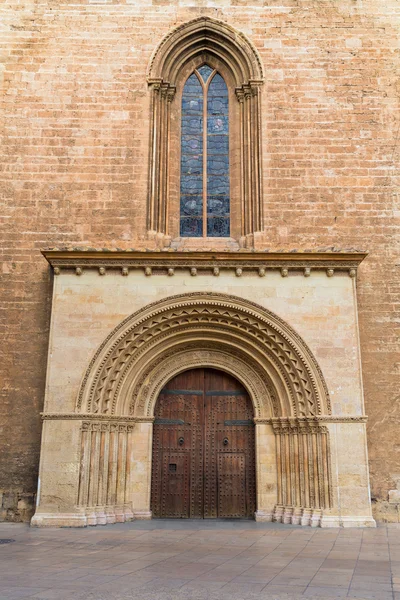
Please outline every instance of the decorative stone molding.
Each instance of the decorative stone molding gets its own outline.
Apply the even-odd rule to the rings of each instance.
[[[261,97],[260,90],[264,79],[261,61],[255,48],[245,36],[224,22],[203,16],[184,24],[171,31],[161,42],[152,56],[148,72],[148,83],[151,90],[150,149],[148,212],[147,227],[150,235],[161,239],[169,234],[168,227],[168,215],[170,160],[171,109],[181,72],[187,62],[200,58],[217,60],[229,72],[235,87],[235,92],[239,107],[239,117],[240,125],[238,134],[240,151],[241,205],[242,222],[241,227],[241,235],[249,245],[253,245],[252,236],[263,228],[262,200],[261,153]]]
[[[96,414],[90,413],[41,413],[42,420],[83,420],[90,421],[88,420],[114,422],[126,424],[147,422],[151,423],[154,421],[154,417],[150,417],[144,416],[144,417],[128,415],[121,420],[121,416],[117,415]]]
[[[328,429],[320,423],[311,419],[274,419],[272,423],[276,441],[278,505],[288,507],[309,507],[314,510],[321,510],[332,507],[332,476],[330,462],[330,446]],[[293,513],[288,514],[284,513],[283,523],[292,523]]]
[[[345,415],[341,416],[325,415],[318,415],[310,418],[306,417],[299,417],[293,418],[289,417],[281,418],[254,418],[255,422],[258,423],[270,424],[272,425],[281,423],[283,421],[289,425],[293,424],[293,427],[301,426],[303,422],[310,425],[321,423],[367,423],[368,417],[364,415]]]
[[[288,399],[287,404],[282,403],[272,416],[311,416],[330,413],[330,404],[328,391],[319,367],[311,352],[299,335],[281,319],[271,312],[254,303],[231,295],[197,292],[170,297],[147,306],[126,319],[109,334],[94,356],[85,374],[78,396],[77,411],[99,414],[127,414],[129,404],[126,399],[126,381],[130,381],[131,373],[138,374],[142,365],[163,357],[167,351],[178,351],[181,346],[193,340],[200,347],[206,341],[217,349],[224,347],[226,352],[234,356],[238,347],[244,352],[249,364],[257,363],[266,376],[274,382],[277,397]],[[260,409],[256,416],[270,416]],[[149,416],[142,411],[138,415]]]
[[[284,277],[294,274],[302,273],[304,277],[308,277],[312,271],[323,271],[334,270],[335,274],[342,273],[355,278],[358,266],[367,254],[362,252],[252,252],[244,250],[236,252],[220,252],[204,251],[194,252],[154,251],[150,252],[131,250],[119,250],[111,251],[88,249],[62,249],[54,248],[41,251],[54,270],[55,274],[79,268],[82,276],[82,269],[96,269],[119,270],[122,274],[122,269],[137,269],[143,272],[145,276],[156,275],[165,275],[172,276],[176,272],[191,274],[195,272],[217,276],[223,271],[237,277],[239,269],[242,276],[250,275],[264,277],[268,271],[278,271]]]
[[[133,446],[131,434],[135,425],[131,423],[112,421],[97,421],[91,420],[81,422],[81,465],[79,481],[78,499],[77,506],[84,509],[88,525],[93,525],[128,521],[133,519],[133,515],[131,502],[126,492],[129,484],[129,478],[132,472]]]
[[[143,369],[139,378],[135,378],[135,385],[128,382],[130,403],[129,410],[130,414],[153,414],[158,395],[167,382],[181,371],[197,367],[200,364],[204,366],[223,370],[239,379],[248,391],[253,403],[256,415],[267,411],[273,414],[280,412],[279,402],[277,395],[267,373],[262,371],[257,364],[250,363],[248,355],[238,349],[234,352],[227,353],[223,345],[202,343],[200,347],[198,341],[179,348],[175,348],[156,357]]]

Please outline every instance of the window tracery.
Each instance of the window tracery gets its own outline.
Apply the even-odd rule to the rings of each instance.
[[[230,192],[229,169],[229,129],[228,90],[222,75],[205,63],[193,72],[187,80],[184,87],[182,97],[181,128],[180,216],[180,235],[184,237],[230,237]]]

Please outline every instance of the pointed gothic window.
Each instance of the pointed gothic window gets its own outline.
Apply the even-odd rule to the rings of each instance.
[[[151,90],[150,104],[149,173],[147,222],[148,237],[161,249],[169,246],[190,248],[209,247],[254,247],[263,229],[261,90],[263,82],[263,72],[261,60],[250,40],[227,24],[207,17],[199,17],[179,26],[165,36],[152,56],[148,72],[148,80]]]
[[[228,89],[222,76],[214,69],[205,64],[190,75],[185,84],[182,96],[180,190],[180,236],[185,237],[230,237],[230,202]]]

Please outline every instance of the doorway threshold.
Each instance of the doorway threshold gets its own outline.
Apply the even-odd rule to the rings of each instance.
[[[278,530],[287,529],[304,529],[304,527],[297,525],[285,524],[274,522],[258,522],[253,519],[230,519],[224,518],[218,519],[196,519],[154,518],[150,520],[134,520],[130,522],[114,524],[110,527],[120,529],[147,530],[181,530],[185,531],[216,530],[257,530],[274,529]]]

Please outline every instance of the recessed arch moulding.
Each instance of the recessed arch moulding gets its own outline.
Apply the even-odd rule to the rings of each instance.
[[[257,499],[257,519],[326,526],[344,524],[337,501],[339,482],[335,476],[337,457],[337,417],[332,416],[329,396],[322,372],[306,343],[287,323],[270,311],[241,297],[209,292],[194,292],[168,297],[146,306],[125,319],[107,336],[94,355],[82,380],[74,413],[70,415],[46,415],[43,432],[41,474],[44,489],[52,486],[51,477],[59,477],[58,490],[67,488],[68,478],[72,492],[64,501],[65,511],[50,512],[40,502],[32,523],[36,525],[94,525],[139,518],[150,518],[151,450],[154,409],[160,389],[178,373],[198,366],[216,368],[232,374],[245,386],[253,403],[256,429]],[[65,437],[64,453],[72,453],[76,466],[75,473],[48,473],[45,468],[48,440],[53,439],[56,426],[59,443]],[[374,524],[369,514],[352,520],[350,524]]]
[[[148,71],[148,82],[151,92],[150,125],[149,185],[147,215],[147,227],[149,237],[156,240],[158,246],[168,246],[171,242],[169,215],[171,188],[171,172],[170,157],[180,153],[171,146],[171,132],[174,125],[171,119],[171,110],[180,111],[177,91],[180,81],[188,69],[186,65],[199,66],[198,62],[210,62],[216,68],[220,66],[233,84],[237,102],[239,106],[238,115],[239,126],[235,135],[235,145],[237,149],[239,166],[236,178],[240,183],[239,187],[241,222],[236,229],[237,241],[242,246],[252,247],[263,226],[261,162],[261,89],[264,78],[261,60],[254,46],[244,35],[225,23],[208,17],[201,17],[175,28],[162,41],[156,49],[151,59]]]
[[[256,418],[289,417],[313,417],[330,413],[329,395],[320,370],[312,354],[301,338],[283,321],[272,313],[238,297],[207,293],[177,295],[147,307],[125,320],[107,339],[98,350],[84,378],[78,397],[77,410],[84,413],[129,415],[143,418],[152,417],[158,393],[165,383],[182,370],[189,368],[186,358],[182,363],[182,356],[189,354],[203,366],[208,354],[208,365],[226,370],[239,377],[252,396]],[[166,365],[166,378],[161,381],[158,374],[162,365]]]

